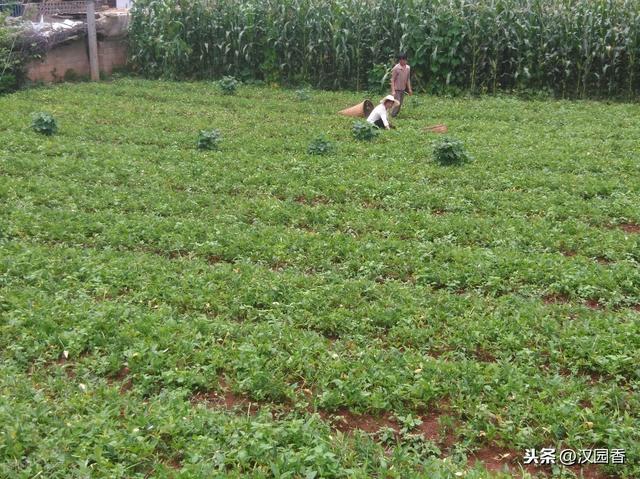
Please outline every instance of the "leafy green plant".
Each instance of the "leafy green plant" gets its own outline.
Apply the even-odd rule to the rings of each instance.
[[[46,135],[52,135],[56,133],[58,129],[57,124],[55,118],[51,114],[44,112],[38,112],[33,114],[32,113],[32,118],[31,127],[35,132]]]
[[[240,82],[231,76],[225,76],[220,80],[218,81],[218,85],[222,93],[226,95],[235,95],[237,91]]]
[[[312,140],[309,144],[307,149],[307,153],[313,155],[325,155],[330,153],[335,149],[334,144],[327,139],[324,135],[320,135]]]
[[[448,165],[459,164],[470,161],[474,158],[466,150],[462,141],[451,137],[443,137],[433,144],[433,157],[435,161],[443,165]]]
[[[207,150],[218,150],[220,146],[222,140],[222,136],[219,130],[215,129],[210,130],[201,130],[198,135],[197,144],[198,149]]]
[[[401,425],[401,433],[405,434],[411,431],[422,424],[423,421],[418,417],[411,414],[405,415],[398,415],[397,418]]]
[[[366,121],[356,120],[352,126],[352,132],[353,136],[356,140],[363,141],[370,141],[377,137],[379,131],[377,127]]]
[[[7,21],[6,14],[6,10],[18,12],[22,10],[24,6],[20,1],[13,4],[5,4],[4,9],[0,7],[0,94],[13,92],[20,88],[26,81],[26,75],[25,68],[28,61],[36,57],[40,53],[41,45],[37,42],[30,42],[20,23],[16,22]]]
[[[391,445],[397,442],[397,433],[393,428],[389,427],[383,427],[378,430],[376,435],[377,439],[383,444],[387,445]]]
[[[391,67],[384,64],[374,64],[368,72],[367,81],[368,90],[374,93],[380,93],[389,89],[389,85],[391,72]]]
[[[434,443],[428,440],[421,434],[411,434],[406,432],[401,432],[402,436],[402,447],[408,454],[423,457],[433,456],[437,457],[441,456],[442,452],[440,448]]]
[[[18,73],[22,65],[21,59],[16,47],[16,39],[15,32],[13,32],[5,25],[6,15],[0,10],[0,94],[10,92],[16,90],[19,84],[18,77]]]
[[[299,89],[295,91],[296,98],[300,101],[307,101],[311,99],[311,94],[309,90],[307,89]]]
[[[16,78],[15,74],[11,73],[5,73],[0,76],[0,94],[6,93],[14,91],[18,88],[19,83],[17,78]]]

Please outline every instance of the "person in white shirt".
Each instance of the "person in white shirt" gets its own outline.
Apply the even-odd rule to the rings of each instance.
[[[381,100],[379,105],[374,108],[369,115],[366,121],[380,128],[391,129],[388,119],[387,114],[387,110],[391,109],[391,108],[400,104],[401,103],[391,95],[388,95]]]

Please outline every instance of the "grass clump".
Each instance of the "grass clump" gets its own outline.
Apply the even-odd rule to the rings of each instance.
[[[36,112],[32,116],[31,128],[36,132],[45,135],[50,136],[56,133],[58,129],[57,124],[55,118],[51,114],[44,112]]]
[[[355,139],[361,141],[370,141],[377,137],[379,133],[379,129],[370,123],[365,121],[358,120],[353,123],[352,129],[352,133]]]
[[[295,93],[297,100],[302,101],[307,101],[311,99],[311,94],[309,90],[305,88],[306,89],[299,89],[295,91]]]
[[[320,135],[312,140],[308,146],[307,153],[313,155],[326,155],[331,153],[334,149],[334,144],[327,139],[324,135]]]
[[[198,136],[197,145],[198,149],[203,150],[207,150],[214,151],[219,150],[220,145],[222,138],[220,131],[216,129],[210,130],[201,130]]]
[[[218,82],[218,86],[221,92],[226,95],[235,95],[239,86],[240,82],[236,78],[232,76],[225,76],[220,80]]]
[[[433,159],[442,165],[449,165],[460,164],[471,161],[473,158],[468,152],[464,146],[464,143],[460,140],[450,137],[444,137],[435,143],[433,151]]]

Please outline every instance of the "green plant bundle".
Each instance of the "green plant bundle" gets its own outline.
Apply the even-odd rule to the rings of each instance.
[[[370,141],[374,139],[379,133],[379,129],[367,121],[357,120],[353,123],[352,132],[353,136],[356,140],[363,141]]]
[[[235,95],[239,84],[238,80],[232,76],[224,76],[220,81],[219,79],[218,85],[223,94],[228,95]]]
[[[470,161],[473,159],[466,150],[462,141],[451,137],[443,137],[436,142],[433,148],[433,157],[435,161],[443,165],[448,165],[459,164]]]
[[[334,146],[324,135],[320,135],[311,141],[307,149],[307,153],[314,155],[325,155],[330,153],[334,150]]]
[[[568,97],[605,96],[636,96],[640,91],[640,2],[636,0],[411,0],[400,2],[396,0],[218,0],[137,0],[133,9],[130,36],[131,62],[140,72],[151,77],[202,79],[232,75],[243,80],[254,79],[291,84],[307,83],[318,88],[386,89],[389,70],[398,51],[407,51],[412,68],[414,85],[436,91],[467,89],[476,92],[496,92],[500,90],[549,91]]]
[[[197,145],[198,149],[207,150],[218,150],[220,146],[222,140],[222,136],[219,130],[215,129],[210,130],[201,130],[198,136]]]
[[[37,112],[32,115],[31,127],[35,132],[46,135],[50,136],[56,133],[58,129],[57,124],[55,118],[51,114],[44,112]]]

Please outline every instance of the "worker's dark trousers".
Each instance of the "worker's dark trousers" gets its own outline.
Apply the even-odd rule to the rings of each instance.
[[[398,102],[399,100],[399,104],[394,106],[391,110],[391,116],[395,118],[398,114],[400,111],[403,101],[405,95],[405,91],[403,90],[396,90],[394,97]]]
[[[383,122],[380,118],[373,123],[376,127],[384,129],[385,127]]]

